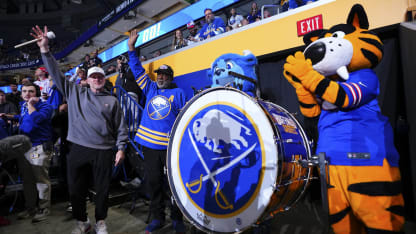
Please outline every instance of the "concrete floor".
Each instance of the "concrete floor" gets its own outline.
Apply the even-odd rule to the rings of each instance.
[[[301,234],[320,234],[325,232],[323,221],[317,217],[319,210],[308,201],[308,199],[302,199],[295,208],[276,216],[271,222],[271,233],[292,234],[292,233]],[[9,226],[0,227],[0,233],[20,234],[20,233],[43,234],[60,233],[58,234],[70,233],[75,224],[70,214],[66,212],[67,201],[54,201],[52,207],[51,214],[46,221],[40,223],[32,224],[30,220],[18,220],[15,212],[6,217],[12,222]],[[123,234],[134,233],[144,233],[148,207],[144,202],[138,201],[132,214],[128,214],[131,206],[131,201],[120,204],[112,205],[109,209],[108,213],[107,224],[109,233]],[[163,229],[157,231],[158,234],[164,233],[169,234],[174,232],[168,219]],[[87,205],[88,215],[91,221],[94,222],[94,204],[88,201]],[[203,233],[197,231],[186,221],[187,233]],[[250,229],[243,233],[253,233]]]
[[[295,207],[286,212],[277,214],[270,222],[270,233],[289,234],[317,234],[332,233],[327,227],[327,222],[324,217],[318,200],[312,198],[311,194],[306,194],[297,204]],[[11,225],[0,227],[0,234],[18,234],[22,233],[41,234],[60,234],[71,233],[75,223],[70,214],[66,212],[67,201],[59,200],[61,201],[53,201],[51,213],[47,220],[33,225],[30,220],[17,220],[16,211],[6,217],[11,221]],[[146,223],[148,207],[143,201],[138,201],[132,214],[129,213],[132,202],[128,199],[124,202],[121,198],[112,200],[114,204],[110,206],[108,213],[107,224],[109,233],[117,234],[144,233]],[[170,221],[168,219],[165,226],[156,232],[156,234],[170,234],[175,233],[172,228]],[[94,204],[88,201],[87,206],[88,215],[91,221],[94,222]],[[407,223],[405,227],[405,233],[416,233],[415,225],[412,223]],[[186,221],[187,233],[203,233],[198,231]],[[253,230],[246,230],[244,234],[253,233]]]

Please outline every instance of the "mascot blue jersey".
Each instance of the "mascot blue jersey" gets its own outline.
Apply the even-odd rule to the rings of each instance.
[[[197,37],[198,38],[206,39],[208,36],[213,37],[224,32],[225,32],[225,24],[223,20],[219,17],[215,17],[212,23],[208,24],[209,23],[204,24],[200,31],[198,32]]]
[[[136,53],[129,51],[129,65],[133,73],[137,83],[146,97],[146,103],[145,108],[142,114],[141,121],[135,137],[135,141],[144,146],[154,149],[162,150],[167,149],[168,143],[168,135],[180,110],[185,104],[185,94],[183,90],[179,88],[167,89],[159,89],[156,83],[151,80],[142,66]]]
[[[347,82],[341,82],[339,83],[348,95],[349,100],[349,104],[347,108],[340,110],[325,110],[323,107],[318,125],[319,131],[319,136],[317,152],[325,152],[328,159],[331,165],[349,165],[356,166],[373,165],[382,166],[384,157],[388,160],[391,166],[398,166],[399,155],[393,144],[393,132],[387,118],[382,115],[376,98],[379,91],[379,82],[375,73],[370,69],[363,69],[351,73]],[[331,144],[326,143],[331,141]]]

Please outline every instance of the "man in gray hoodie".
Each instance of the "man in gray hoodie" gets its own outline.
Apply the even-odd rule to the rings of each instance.
[[[92,229],[86,213],[86,205],[85,198],[87,194],[90,171],[92,170],[96,193],[95,205],[96,233],[107,233],[106,225],[104,221],[107,215],[108,206],[107,202],[113,162],[113,147],[117,146],[118,150],[116,154],[114,166],[117,166],[124,158],[124,151],[128,138],[122,110],[117,99],[104,89],[105,77],[103,69],[99,67],[93,67],[88,70],[87,81],[90,87],[81,87],[67,80],[61,71],[55,59],[49,50],[46,25],[43,30],[37,26],[32,28],[32,36],[38,39],[37,43],[40,49],[43,61],[49,73],[57,87],[68,101],[68,108],[69,127],[67,140],[73,143],[71,150],[67,158],[68,176],[68,182],[71,202],[73,207],[73,215],[77,222],[76,226],[72,233],[84,233]]]

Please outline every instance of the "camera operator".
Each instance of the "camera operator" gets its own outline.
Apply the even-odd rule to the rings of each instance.
[[[142,106],[144,105],[144,97],[142,91],[137,84],[134,78],[134,76],[128,64],[128,60],[126,56],[122,55],[120,55],[117,59],[117,69],[119,73],[119,74],[116,80],[115,84],[122,87],[136,102]]]

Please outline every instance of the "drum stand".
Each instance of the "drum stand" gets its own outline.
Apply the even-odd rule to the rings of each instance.
[[[329,163],[325,160],[326,154],[324,153],[320,153],[317,155],[312,155],[310,160],[299,160],[299,164],[300,163],[302,167],[309,168],[314,167],[318,167],[320,176],[321,192],[322,206],[323,210],[327,216],[328,218],[329,214],[328,200],[327,187],[328,189],[327,177],[328,175],[328,182],[329,180],[329,172],[328,174],[329,167],[327,167],[327,163]]]

